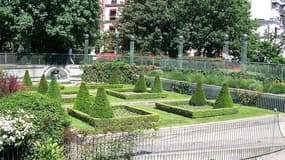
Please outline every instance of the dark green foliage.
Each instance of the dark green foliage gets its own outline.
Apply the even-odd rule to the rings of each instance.
[[[227,84],[224,84],[215,103],[214,108],[229,108],[233,107],[233,101],[230,93]]]
[[[86,83],[82,82],[76,98],[75,101],[73,108],[82,112],[87,113],[90,108],[92,104],[92,101],[91,101],[88,89],[86,85]]]
[[[125,93],[122,91],[118,91],[108,90],[106,91],[108,95],[112,95],[112,96],[124,99],[149,99],[162,98],[166,98],[167,96],[167,94],[165,93],[148,93],[150,92],[142,93]]]
[[[44,73],[41,77],[39,84],[38,89],[37,91],[42,94],[46,94],[48,90],[48,83],[46,79]]]
[[[126,63],[122,62],[114,61],[116,62],[96,62],[91,66],[83,66],[83,69],[82,80],[86,82],[108,82],[109,78],[111,75],[115,70],[118,71],[119,75],[122,75],[120,81],[121,83],[132,84],[134,81],[135,76],[134,67]]]
[[[112,118],[114,115],[112,109],[111,109],[109,101],[108,101],[106,92],[104,88],[99,88],[97,91],[97,93],[94,101],[93,102],[92,106],[87,113],[88,114],[92,117],[99,118]]]
[[[32,83],[28,70],[26,70],[24,75],[22,83],[26,86],[28,87],[33,85],[32,84]]]
[[[34,136],[30,137],[34,139],[30,142],[41,141],[50,137],[57,141],[62,141],[62,134],[64,130],[69,124],[67,120],[66,114],[64,110],[61,106],[59,102],[55,101],[51,101],[50,99],[43,95],[39,93],[22,92],[18,92],[7,97],[1,98],[0,105],[0,113],[4,114],[9,111],[12,112],[16,112],[22,109],[27,113],[34,115],[33,122]],[[27,149],[32,149],[28,146],[27,146],[26,145]]]
[[[92,126],[94,126],[97,131],[105,133],[110,132],[119,132],[140,130],[145,129],[149,129],[156,128],[158,125],[159,119],[159,115],[142,110],[140,110],[136,108],[128,106],[123,107],[129,111],[134,112],[141,115],[128,117],[114,118],[107,118],[109,119],[101,118],[96,118],[89,116],[89,115],[79,111],[72,109],[68,108],[67,110],[70,115],[75,117],[91,125]]]
[[[109,80],[109,84],[120,84],[120,76],[118,71],[114,71],[114,73],[113,71]]]
[[[146,82],[145,77],[141,74],[140,73],[139,78],[136,83],[135,85],[134,92],[146,92],[147,90]]]
[[[206,105],[206,101],[203,87],[201,82],[198,82],[196,86],[196,91],[195,89],[194,93],[191,98],[189,102],[190,105],[197,106],[201,106]]]
[[[186,109],[181,107],[168,104],[164,103],[156,103],[156,109],[159,109],[167,112],[176,114],[181,115],[186,117],[195,118],[202,118],[207,117],[220,116],[225,115],[234,114],[238,113],[238,108],[234,107],[232,108],[228,108],[210,109],[202,109],[196,110]]]
[[[52,99],[56,100],[60,102],[61,100],[61,95],[59,86],[55,77],[52,77],[52,79],[47,92],[47,96]]]
[[[154,83],[151,90],[152,93],[161,93],[163,90],[162,84],[160,80],[160,76],[158,75],[156,75],[154,81]]]

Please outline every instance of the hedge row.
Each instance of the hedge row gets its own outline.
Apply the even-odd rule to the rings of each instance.
[[[195,118],[200,118],[218,116],[234,114],[238,113],[238,108],[235,107],[231,108],[210,109],[208,109],[194,110],[182,108],[177,106],[171,105],[164,103],[155,103],[156,108],[167,112],[181,115],[186,117]]]
[[[94,118],[80,111],[69,108],[67,110],[70,115],[83,121],[91,125],[92,126],[99,132],[107,133],[108,132],[126,132],[140,130],[157,128],[158,126],[159,116],[156,114],[137,109],[137,108],[132,107],[128,106],[120,106],[118,107],[123,107],[128,110],[132,112],[134,112],[138,114],[142,114],[143,115],[125,117],[115,118],[107,118],[109,119],[103,118]]]
[[[107,94],[113,96],[124,99],[147,99],[162,98],[166,98],[167,96],[167,94],[165,93],[149,93],[151,92],[143,93],[125,93],[112,90],[106,90]]]
[[[101,87],[108,88],[123,88],[123,84],[114,84],[100,83],[94,83],[92,84],[88,84],[88,88],[91,89],[96,89]]]

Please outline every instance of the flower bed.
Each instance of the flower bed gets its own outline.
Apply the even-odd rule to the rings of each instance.
[[[141,110],[134,107],[126,106],[114,106],[113,109],[116,108],[123,108],[129,111],[129,112],[133,112],[139,115],[134,116],[119,117],[111,118],[96,118],[92,117],[87,114],[74,109],[68,108],[67,110],[70,115],[83,121],[89,124],[94,127],[94,128],[100,132],[105,132],[103,133],[110,132],[117,132],[132,131],[146,129],[150,129],[155,128],[158,126],[159,116],[156,114]]]
[[[159,103],[155,103],[156,109],[162,110],[168,112],[181,115],[186,117],[195,118],[202,118],[207,117],[220,116],[225,115],[234,114],[238,113],[238,108],[235,107],[231,108],[226,108],[212,109],[208,106],[204,108],[199,107],[199,109],[197,109],[197,107],[188,106],[190,107],[188,108],[184,106],[188,104],[188,101],[176,101],[178,102],[173,102],[169,103],[165,102]],[[212,105],[213,104],[212,102],[208,102],[208,105]]]
[[[128,89],[120,89],[112,90],[108,89],[107,88],[106,93],[109,95],[123,99],[147,99],[162,98],[166,98],[167,96],[167,94],[165,93],[152,93],[148,91],[148,92],[141,93],[133,92],[132,90]]]

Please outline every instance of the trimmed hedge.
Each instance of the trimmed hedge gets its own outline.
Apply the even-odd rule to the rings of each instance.
[[[141,74],[140,74],[138,79],[135,85],[135,87],[133,91],[136,92],[146,92],[147,91],[147,87],[145,77]]]
[[[37,91],[42,94],[46,94],[48,90],[48,83],[46,79],[44,73],[41,77],[38,87]]]
[[[29,87],[32,86],[32,82],[28,71],[27,69],[24,74],[23,80],[22,82],[25,86]]]
[[[163,90],[162,83],[161,83],[159,75],[156,75],[154,81],[151,91],[153,93],[162,93]]]
[[[89,91],[86,85],[86,83],[82,82],[79,89],[77,96],[75,100],[75,102],[73,106],[73,108],[79,110],[79,111],[87,113],[90,108],[92,104],[92,102],[90,96]]]
[[[202,106],[206,105],[206,101],[203,87],[201,82],[198,82],[196,86],[196,88],[193,95],[192,96],[189,102],[190,105],[197,106]]]
[[[83,121],[89,124],[94,127],[97,131],[105,133],[110,132],[126,132],[140,130],[157,128],[158,126],[159,119],[159,115],[142,110],[138,109],[134,107],[126,106],[122,106],[126,109],[132,112],[134,112],[142,115],[125,117],[115,118],[107,118],[109,119],[101,118],[94,118],[82,112],[72,109],[68,108],[67,110],[70,115]]]
[[[109,84],[120,84],[120,76],[118,71],[117,70],[113,72],[112,72],[111,76],[109,80]]]
[[[228,84],[224,84],[222,87],[222,88],[216,101],[214,106],[215,110],[217,108],[229,108],[233,107],[233,101],[227,85]]]
[[[47,96],[52,99],[57,100],[60,102],[61,100],[61,95],[59,86],[55,77],[53,76],[51,81],[47,92]]]
[[[89,89],[96,89],[101,87],[108,88],[123,88],[123,84],[114,84],[100,83],[91,83],[93,84],[88,84]]]
[[[167,94],[165,93],[152,93],[148,92],[144,93],[125,93],[117,91],[111,90],[106,90],[107,94],[112,96],[124,99],[149,99],[162,98],[166,98],[167,96]]]
[[[238,108],[235,107],[231,108],[226,108],[212,109],[208,109],[194,110],[182,108],[181,107],[168,104],[164,103],[155,103],[156,109],[159,109],[167,112],[176,114],[181,115],[186,117],[195,118],[200,118],[218,116],[234,114],[238,113]]]
[[[114,114],[110,106],[110,103],[108,99],[107,100],[107,95],[105,89],[103,88],[99,88],[98,90],[95,98],[92,105],[91,106],[85,113],[86,113],[93,117],[98,118],[111,118],[115,115]]]

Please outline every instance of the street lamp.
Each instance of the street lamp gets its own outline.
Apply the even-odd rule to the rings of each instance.
[[[88,59],[87,55],[88,57],[88,53],[89,39],[89,35],[87,34],[85,34],[83,35],[84,39],[84,60],[83,58],[84,64],[87,64]]]
[[[181,70],[182,68],[182,59],[183,51],[184,37],[181,35],[180,34],[178,41],[179,39],[178,53],[179,67]]]
[[[243,34],[242,39],[242,45],[241,54],[241,58],[242,72],[245,72],[246,68],[247,58],[247,48],[248,44],[247,39],[248,41],[248,36],[247,34]]]
[[[116,40],[115,49],[115,56],[116,58],[118,53],[119,55],[119,38],[120,34],[121,33],[117,32],[115,34],[115,42]]]
[[[132,34],[130,37],[130,64],[132,65],[133,64],[134,54],[134,42],[135,38]]]

